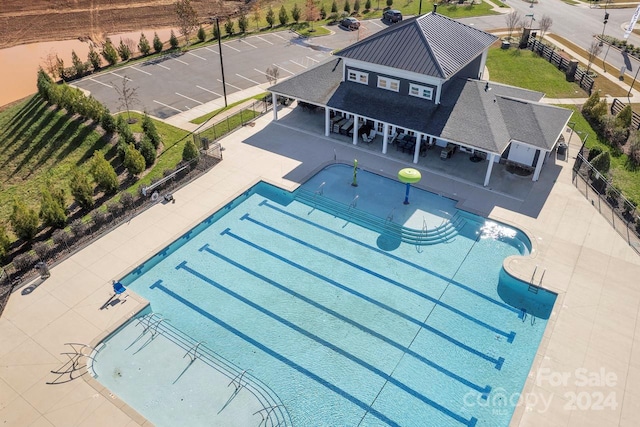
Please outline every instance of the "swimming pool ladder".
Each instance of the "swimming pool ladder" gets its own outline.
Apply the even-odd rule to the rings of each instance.
[[[197,356],[197,351],[199,346],[205,342],[203,341],[199,341],[201,342],[197,342],[193,347],[191,347],[183,357],[184,359],[188,354],[192,362],[194,362],[196,360]],[[190,354],[193,349],[193,356]]]

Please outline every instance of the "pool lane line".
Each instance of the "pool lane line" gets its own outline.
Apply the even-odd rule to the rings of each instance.
[[[398,349],[409,354],[418,360],[450,376],[450,372],[443,368],[408,347],[403,345],[380,333],[375,331],[360,323],[341,314],[336,311],[309,298],[239,263],[212,249],[209,244],[205,244],[199,251],[205,251],[217,257],[223,261],[292,296],[299,299],[316,308]],[[430,326],[422,322],[419,326],[452,343],[475,355],[491,362],[495,365],[496,369],[500,370],[505,359],[501,357],[497,359],[483,353],[452,338]],[[482,392],[490,392],[491,387],[486,387]]]
[[[508,342],[512,342],[515,336],[515,331],[508,332],[504,331],[485,322],[467,313],[433,297],[427,294],[374,271],[342,257],[336,255],[328,251],[297,238],[284,232],[252,218],[247,212],[239,220],[247,220],[263,228],[331,258],[337,261],[352,267],[415,295],[432,302],[474,323],[502,336],[506,337]],[[224,234],[228,229],[220,233]]]
[[[365,403],[328,381],[312,372],[262,343],[254,339],[186,299],[162,285],[162,280],[158,280],[149,287],[152,289],[158,289],[185,306],[201,315],[272,357],[313,380],[359,407],[366,411],[371,411],[375,417],[391,426],[398,427],[401,426],[380,412],[370,407]],[[468,421],[463,419],[468,425],[476,425],[470,423],[474,418]]]
[[[493,298],[457,281],[453,280],[431,270],[397,256],[384,251],[376,247],[367,244],[318,224],[282,209],[271,204],[265,198],[258,206],[266,206],[283,214],[334,235],[342,238],[363,247],[395,260],[433,276],[450,282],[456,286],[500,307],[504,308],[517,314],[521,318],[522,314],[520,310]]]
[[[457,414],[427,397],[376,367],[343,349],[320,337],[308,331],[303,328],[231,290],[203,274],[187,266],[187,261],[183,261],[176,266],[176,270],[184,270],[208,284],[212,286],[252,308],[313,341],[331,350],[337,354],[359,365],[374,374],[394,385],[401,390],[454,419],[459,422],[464,423],[470,422]],[[489,385],[483,389],[468,381],[468,386],[487,394],[491,391]]]
[[[500,370],[505,360],[504,357],[494,358],[472,347],[417,319],[348,287],[314,271],[243,238],[228,230],[225,234],[274,258],[351,294],[416,325],[420,328],[432,333],[467,351],[494,364],[496,369]],[[206,251],[258,278],[333,315],[341,319],[344,317],[338,313],[317,303],[302,295],[246,267],[211,249],[206,243],[199,251]],[[345,317],[345,321],[377,337],[377,332],[371,330],[365,326]],[[449,376],[456,375],[438,365],[433,366],[434,362],[422,360],[426,363]],[[408,347],[399,345],[402,351],[408,351]],[[379,339],[393,341],[383,336]],[[483,392],[487,390],[477,389]]]

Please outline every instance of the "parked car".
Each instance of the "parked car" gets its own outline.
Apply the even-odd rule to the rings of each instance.
[[[347,17],[340,22],[340,25],[345,28],[352,31],[354,30],[358,30],[360,26],[360,22],[355,18],[351,17]]]
[[[383,19],[391,23],[396,23],[402,21],[403,17],[401,11],[397,10],[390,9],[390,10],[385,11],[383,15]]]

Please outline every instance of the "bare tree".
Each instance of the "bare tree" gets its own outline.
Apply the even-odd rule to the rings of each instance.
[[[133,123],[130,114],[130,107],[135,103],[139,102],[139,99],[137,97],[137,88],[133,88],[128,86],[128,81],[131,81],[125,74],[123,77],[121,86],[113,85],[114,88],[118,95],[119,108],[123,108],[126,110],[127,114],[128,123]]]
[[[594,39],[591,44],[588,50],[588,63],[586,72],[589,73],[592,64],[596,57],[600,54],[602,50],[602,46],[600,46],[599,41],[595,39]]]
[[[267,68],[266,72],[266,76],[270,84],[277,84],[277,81],[279,77],[279,68],[275,65],[272,67]]]
[[[198,26],[197,15],[189,0],[178,0],[175,4],[175,8],[178,21],[178,26],[180,34],[184,36],[186,40],[186,44],[188,45],[190,41],[190,36]]]
[[[553,23],[553,19],[549,16],[545,14],[544,14],[540,20],[539,19],[538,24],[540,31],[540,39],[542,40],[552,25]]]
[[[515,11],[505,16],[505,20],[507,25],[508,37],[509,40],[511,40],[513,31],[521,24],[522,18],[519,12]]]

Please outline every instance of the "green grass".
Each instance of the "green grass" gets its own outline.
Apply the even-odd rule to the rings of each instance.
[[[197,124],[201,124],[205,122],[223,112],[245,102],[249,100],[260,100],[269,94],[267,91],[263,93],[259,94],[249,98],[244,99],[228,105],[227,107],[223,107],[201,116],[190,121],[190,123]]]
[[[585,98],[589,95],[575,83],[566,81],[565,75],[545,59],[537,54],[527,50],[511,49],[501,49],[497,46],[489,49],[486,65],[489,71],[490,80],[497,82],[524,88],[545,93],[547,98]]]

